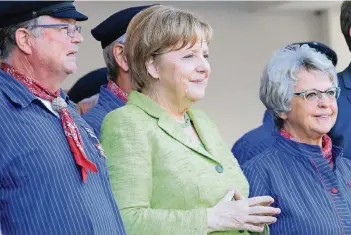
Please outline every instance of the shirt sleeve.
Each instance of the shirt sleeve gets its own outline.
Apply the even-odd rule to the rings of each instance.
[[[109,113],[103,123],[101,137],[101,142],[108,158],[108,168],[113,192],[121,212],[124,224],[128,235],[152,234],[193,235],[203,235],[207,234],[207,212],[206,208],[187,210],[177,210],[155,209],[150,206],[152,195],[153,174],[152,167],[153,149],[157,147],[156,143],[152,142],[152,130],[148,130],[147,125],[131,119],[130,115],[122,115],[114,116],[114,113]]]

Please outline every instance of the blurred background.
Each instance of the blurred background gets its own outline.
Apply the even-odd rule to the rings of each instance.
[[[341,1],[266,1],[204,2],[196,1],[192,2],[152,1],[131,2],[115,1],[78,1],[74,3],[79,10],[88,16],[89,20],[81,24],[83,26],[82,33],[85,40],[81,45],[78,57],[78,71],[65,81],[62,88],[68,89],[81,77],[92,70],[105,66],[100,45],[90,34],[90,30],[112,14],[127,7],[157,3],[165,4],[192,11],[204,20],[211,24],[214,30],[214,37],[209,48],[212,71],[205,99],[195,105],[204,110],[217,124],[229,147],[242,135],[249,130],[260,125],[265,108],[259,99],[258,94],[260,77],[266,63],[274,51],[291,43],[305,41],[320,41],[335,50],[338,56],[337,72],[347,67],[350,62],[350,54],[340,29],[339,17]]]

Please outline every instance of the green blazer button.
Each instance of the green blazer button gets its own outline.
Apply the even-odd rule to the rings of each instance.
[[[216,165],[216,167],[215,168],[218,173],[222,173],[224,169],[223,168],[221,165]]]

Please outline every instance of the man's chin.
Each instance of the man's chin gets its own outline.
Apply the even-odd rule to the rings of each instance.
[[[75,65],[69,65],[71,66],[67,66],[65,69],[66,74],[69,75],[75,73],[77,70],[77,66]]]

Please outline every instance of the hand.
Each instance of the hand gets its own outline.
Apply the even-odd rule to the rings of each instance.
[[[279,214],[281,209],[268,206],[275,201],[271,196],[262,196],[245,199],[234,189],[229,191],[225,196],[218,204],[211,208],[207,209],[208,219],[208,232],[218,231],[237,230],[247,230],[253,232],[262,232],[264,229],[264,224],[271,224],[276,222],[277,220],[273,215]],[[231,201],[234,197],[235,201]]]

